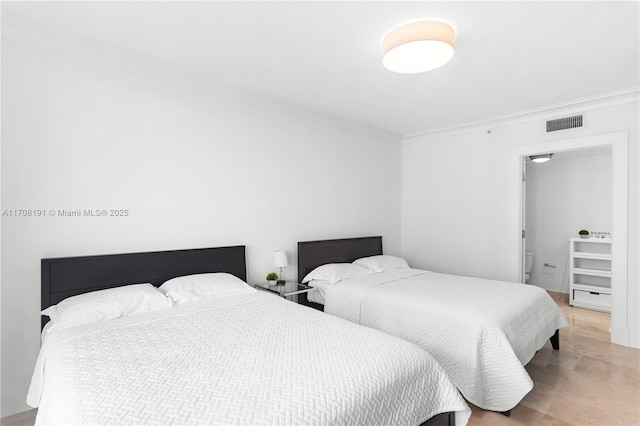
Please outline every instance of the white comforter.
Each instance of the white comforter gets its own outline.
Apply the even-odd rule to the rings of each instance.
[[[538,287],[476,278],[442,274],[413,269],[398,269],[338,282],[326,289],[325,312],[380,330],[417,344],[433,355],[445,369],[467,400],[482,408],[497,411],[505,411],[514,407],[533,388],[533,382],[523,367],[554,333],[556,329],[567,326],[567,322],[556,304],[544,290]]]
[[[29,391],[28,404],[39,407],[36,424],[135,424],[358,425],[416,425],[441,412],[456,411],[456,424],[465,425],[471,412],[438,363],[415,345],[284,300],[264,292],[204,301],[160,311],[112,320],[101,324],[60,331],[45,338]]]

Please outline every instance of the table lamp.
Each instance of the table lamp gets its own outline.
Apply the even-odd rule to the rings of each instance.
[[[277,250],[274,253],[274,266],[279,267],[280,272],[279,279],[275,285],[284,285],[286,280],[283,280],[283,273],[282,268],[288,266],[287,256],[285,251]]]

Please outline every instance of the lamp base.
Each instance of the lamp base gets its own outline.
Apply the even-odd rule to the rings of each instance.
[[[286,284],[286,281],[284,280],[277,280],[276,285],[278,286],[282,286]]]

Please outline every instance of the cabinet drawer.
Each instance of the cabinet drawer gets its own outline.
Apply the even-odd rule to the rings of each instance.
[[[573,290],[573,299],[574,305],[579,307],[590,308],[607,312],[610,312],[611,308],[611,294],[586,291],[582,290]]]

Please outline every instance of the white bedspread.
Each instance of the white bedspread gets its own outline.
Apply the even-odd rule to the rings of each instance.
[[[326,288],[325,312],[380,330],[417,344],[434,356],[445,369],[467,400],[482,408],[497,411],[505,411],[514,407],[533,388],[533,382],[523,367],[554,333],[556,329],[569,325],[560,310],[545,290],[538,287],[476,278],[442,274],[413,269],[398,269],[343,281]]]
[[[320,304],[324,304],[326,297],[326,289],[334,284],[329,283],[331,282],[320,280],[313,280],[307,284],[311,285],[314,289],[307,293],[307,301],[314,302]]]
[[[39,407],[36,424],[113,424],[334,425],[416,425],[441,412],[456,411],[456,424],[465,425],[471,412],[441,367],[417,346],[377,331],[368,329],[290,302],[264,292],[199,302],[166,310],[122,318],[95,325],[66,330],[45,337],[29,392],[28,404]]]

